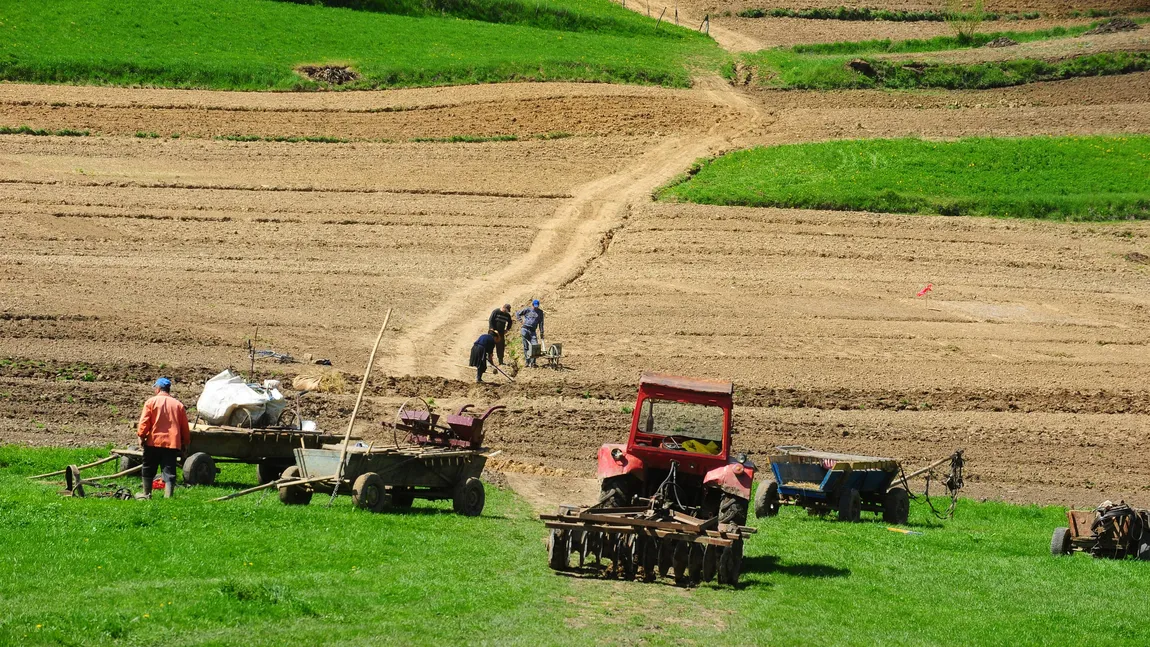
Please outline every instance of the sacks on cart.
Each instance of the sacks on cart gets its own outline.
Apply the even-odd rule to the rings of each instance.
[[[198,415],[208,424],[255,428],[275,426],[288,403],[278,389],[269,384],[263,386],[246,382],[242,376],[229,370],[225,370],[207,381],[197,404]]]

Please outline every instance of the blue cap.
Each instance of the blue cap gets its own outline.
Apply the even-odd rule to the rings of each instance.
[[[540,305],[540,301],[538,299],[534,299],[536,300],[533,300],[532,304],[534,307],[538,307]]]
[[[159,388],[166,389],[171,387],[172,382],[169,378],[165,377],[161,377],[156,380],[153,386],[155,388]]]

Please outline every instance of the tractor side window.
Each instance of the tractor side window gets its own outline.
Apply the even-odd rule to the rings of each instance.
[[[722,448],[724,411],[721,407],[647,398],[643,403],[640,413],[640,431],[648,435],[663,437],[660,446],[667,449],[679,450],[702,454],[719,454]]]

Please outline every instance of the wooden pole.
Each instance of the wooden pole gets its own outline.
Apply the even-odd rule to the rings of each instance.
[[[677,5],[676,3],[674,13],[675,23],[677,26],[680,24],[678,10]]]
[[[254,487],[246,489],[233,493],[213,499],[212,500],[213,502],[220,501],[224,501],[258,491],[270,488],[279,484],[279,483],[285,479],[279,479]]]
[[[657,31],[663,17],[666,11],[666,7],[664,7],[658,19],[655,29]]]
[[[82,482],[91,482],[116,478],[133,474],[142,471],[142,465],[138,465],[136,466],[113,474],[84,479],[82,479]]]
[[[78,467],[79,470],[83,470],[109,462],[118,458],[118,455],[111,455],[111,456],[101,459],[95,462],[84,465]],[[33,480],[66,474],[67,469],[64,469],[48,473],[28,477],[26,478]]]
[[[908,480],[933,469],[952,459],[954,455],[952,454],[933,463],[910,474],[905,476],[902,480],[904,483]]]
[[[369,357],[357,397],[342,444],[339,462],[335,476],[336,482],[328,506],[332,504],[337,494],[342,478],[344,461],[346,460],[347,448],[352,430],[370,375],[378,347],[391,316],[393,309],[389,308]]]

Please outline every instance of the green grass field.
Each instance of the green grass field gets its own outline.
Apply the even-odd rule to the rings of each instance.
[[[633,644],[940,645],[1067,644],[1145,645],[1150,639],[1142,592],[1150,586],[1150,563],[1049,556],[1050,533],[1065,519],[1062,509],[961,501],[954,521],[936,522],[921,503],[912,503],[911,536],[891,532],[879,521],[845,525],[786,508],[777,519],[751,521],[761,529],[747,544],[743,582],[738,589],[705,584],[697,589],[556,575],[546,568],[543,527],[526,504],[511,494],[488,487],[488,509],[478,518],[457,517],[443,504],[417,504],[410,512],[373,515],[353,509],[345,496],[326,509],[319,497],[308,507],[288,507],[260,494],[218,504],[207,499],[255,481],[252,467],[224,466],[224,487],[181,489],[176,499],[149,502],[58,498],[54,485],[28,481],[25,476],[97,457],[101,450],[30,449],[4,445],[0,457],[0,645],[242,645],[485,644],[500,645]]]
[[[1061,219],[1091,221],[1150,218],[1150,136],[1095,137],[973,138],[947,142],[912,139],[880,140],[850,140],[754,148],[699,162],[689,175],[657,191],[659,199],[708,204],[889,212]]]
[[[726,56],[710,38],[687,29],[656,21],[604,0],[555,0],[545,3],[522,0],[436,2],[328,1],[356,8],[261,0],[52,0],[48,2],[7,2],[0,11],[0,80],[38,82],[255,90],[309,89],[320,86],[293,71],[299,64],[350,64],[363,78],[343,88],[368,88],[533,80],[599,81],[687,86],[695,69],[717,69]]]

